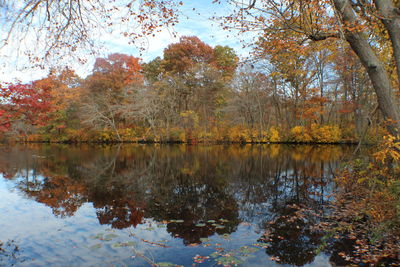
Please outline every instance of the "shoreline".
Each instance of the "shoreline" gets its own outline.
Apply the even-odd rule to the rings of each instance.
[[[270,145],[274,144],[291,145],[358,145],[360,142],[352,141],[328,142],[298,142],[290,141],[268,142],[245,142],[223,141],[208,141],[194,142],[172,141],[149,141],[144,140],[140,141],[0,141],[0,144],[72,144],[96,144],[100,145],[107,144],[105,145],[120,144],[146,144],[150,145],[154,144],[173,145],[221,145]],[[366,142],[361,145],[373,145],[376,143]]]

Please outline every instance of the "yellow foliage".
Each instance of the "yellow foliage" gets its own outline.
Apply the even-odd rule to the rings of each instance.
[[[221,126],[214,126],[212,127],[210,132],[211,136],[211,140],[214,141],[221,142],[225,141],[229,141],[229,135],[230,129],[227,127],[223,125]]]
[[[376,153],[374,155],[376,159],[384,164],[388,161],[392,160],[396,162],[400,162],[400,136],[394,137],[396,136],[389,135],[384,137],[384,141],[381,145],[381,149]]]
[[[341,131],[339,127],[335,125],[332,126],[330,125],[321,126],[317,124],[312,124],[310,128],[308,128],[301,126],[297,126],[293,127],[290,131],[290,140],[295,142],[308,143],[312,142],[319,143],[336,143],[341,141]]]
[[[268,130],[261,130],[258,128],[249,129],[242,125],[238,125],[229,127],[221,123],[217,123],[206,129],[197,126],[193,128],[194,124],[197,124],[197,115],[191,111],[181,113],[182,119],[189,120],[186,125],[169,128],[153,128],[137,126],[133,127],[121,128],[117,131],[113,129],[105,128],[101,130],[94,130],[65,128],[61,134],[54,134],[44,131],[39,134],[16,137],[22,141],[39,141],[62,142],[116,142],[120,141],[129,142],[137,142],[141,141],[152,142],[167,142],[198,143],[221,142],[246,143],[253,143],[282,142],[289,141],[301,143],[308,143],[312,142],[321,143],[333,143],[342,141],[342,133],[338,126],[320,126],[316,124],[312,124],[310,128],[302,126],[296,126],[291,129],[287,137],[282,137],[280,132],[277,127],[272,127]]]
[[[281,140],[279,131],[274,127],[271,127],[269,130],[269,141],[272,142],[280,142]]]
[[[317,124],[312,124],[311,127],[311,134],[314,142],[323,143],[335,143],[340,141],[341,139],[341,132],[339,127],[335,125],[333,126],[328,125],[324,126],[320,126]]]
[[[290,137],[292,141],[297,142],[312,142],[313,140],[311,136],[308,132],[306,128],[302,126],[294,126],[290,131]]]
[[[372,232],[379,228],[391,234],[399,236],[400,215],[400,183],[399,179],[400,175],[400,142],[398,137],[390,136],[385,136],[383,141],[378,150],[374,155],[375,160],[368,159],[367,161],[363,159],[353,160],[349,168],[345,169],[341,176],[337,180],[339,186],[343,189],[337,197],[341,203],[350,200],[348,206],[343,209],[355,216],[366,214],[368,219],[368,224],[372,227],[367,230]]]
[[[213,136],[211,132],[203,131],[202,131],[198,133],[197,136],[199,140],[199,142],[208,142],[213,140]]]
[[[251,139],[249,134],[244,127],[240,126],[233,126],[229,131],[229,136],[228,134],[229,140],[227,141],[243,143],[247,143],[251,142]]]
[[[113,131],[111,131],[107,129],[102,129],[104,130],[99,133],[99,139],[98,141],[106,142],[110,142],[114,141],[118,139]]]
[[[185,142],[186,138],[185,132],[183,129],[176,127],[172,128],[170,128],[168,133],[166,133],[166,141],[177,142]]]
[[[124,141],[138,141],[138,135],[134,128],[127,128],[119,130],[119,133],[121,137]]]
[[[263,130],[260,133],[259,140],[257,141],[262,142],[264,143],[269,141],[269,135],[267,131]]]

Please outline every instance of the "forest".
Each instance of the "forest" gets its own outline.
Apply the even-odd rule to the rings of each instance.
[[[90,75],[85,78],[78,77],[73,70],[68,68],[51,70],[48,76],[28,84],[10,84],[3,87],[1,93],[3,99],[1,131],[3,138],[21,141],[70,142],[176,142],[195,143],[218,142],[257,143],[277,142],[324,143],[378,142],[384,134],[384,119],[376,110],[376,98],[367,75],[356,57],[346,45],[318,42],[294,57],[296,52],[284,49],[268,51],[272,46],[268,43],[259,43],[264,58],[257,62],[245,62],[238,57],[233,49],[227,46],[210,46],[194,36],[183,36],[178,43],[174,43],[165,48],[162,58],[158,57],[148,62],[143,62],[140,58],[130,55],[114,53],[105,58],[97,58]]]

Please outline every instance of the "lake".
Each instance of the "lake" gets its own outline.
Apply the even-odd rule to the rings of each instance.
[[[335,251],[325,250],[317,255],[317,251],[321,246],[324,234],[315,227],[324,213],[329,212],[324,205],[328,203],[335,186],[333,176],[352,155],[354,147],[328,145],[322,146],[296,145],[212,145],[208,146],[123,144],[119,145],[63,145],[34,144],[30,145],[0,145],[0,266],[217,266],[282,266],[286,265],[307,266],[328,266],[339,263]]]

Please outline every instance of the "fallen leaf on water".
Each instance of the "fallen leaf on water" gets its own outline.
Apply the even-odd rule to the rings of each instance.
[[[114,234],[108,234],[106,235],[102,238],[101,239],[101,240],[108,241],[112,240],[114,238],[118,236]]]
[[[89,248],[93,250],[98,249],[102,247],[102,244],[97,244],[92,246]]]

